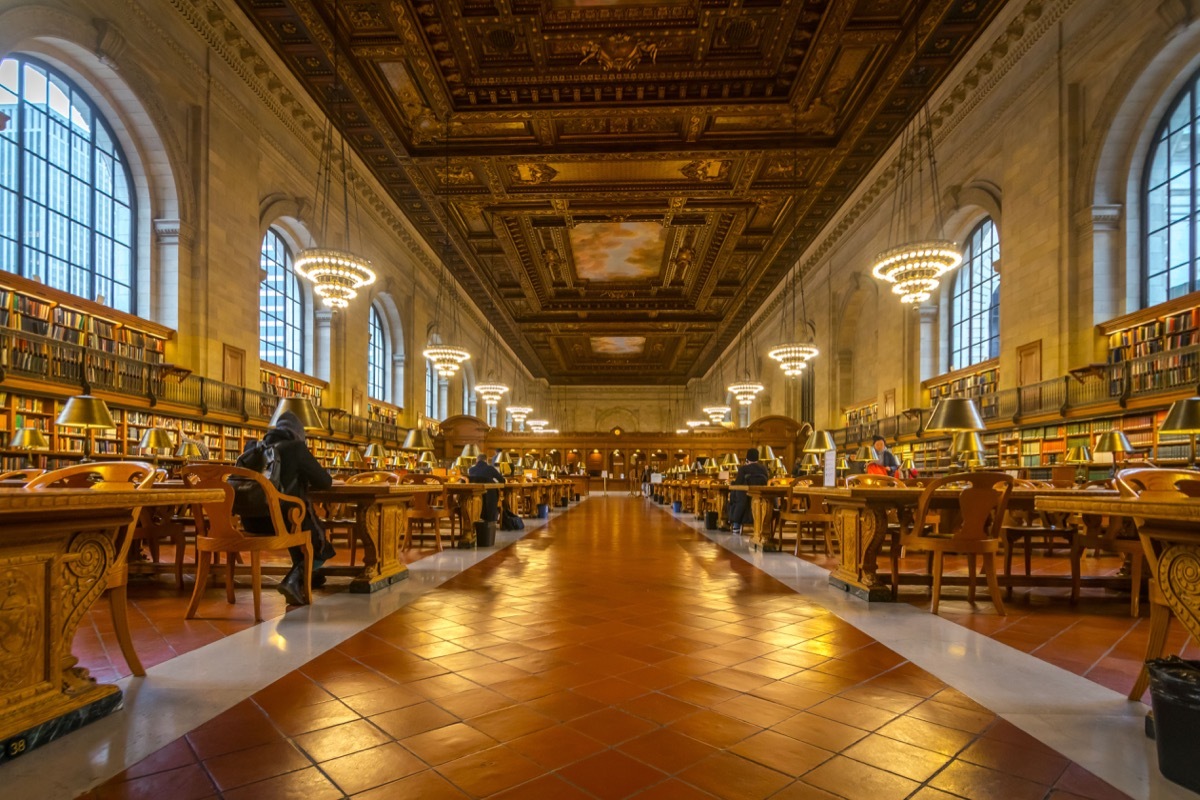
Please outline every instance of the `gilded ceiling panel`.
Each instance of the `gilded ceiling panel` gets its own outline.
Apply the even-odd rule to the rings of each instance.
[[[563,383],[679,383],[703,374],[788,272],[792,256],[816,236],[1007,0],[366,0],[237,0],[335,123],[532,372]],[[639,353],[619,353],[595,342],[644,339]]]

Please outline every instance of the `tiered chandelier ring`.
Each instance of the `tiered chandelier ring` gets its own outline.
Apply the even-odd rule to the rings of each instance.
[[[725,416],[731,412],[731,407],[723,405],[716,405],[706,407],[701,410],[708,416],[713,424],[719,424],[723,421]]]
[[[753,381],[742,381],[728,385],[727,390],[734,395],[740,405],[745,406],[751,405],[756,395],[764,390],[763,384]]]
[[[885,251],[879,255],[871,272],[875,277],[893,284],[891,292],[900,296],[902,303],[911,304],[926,302],[938,287],[940,278],[957,267],[962,262],[962,256],[953,241],[935,240],[902,245]]]
[[[807,362],[819,356],[819,349],[811,343],[787,343],[775,347],[768,352],[769,357],[778,362],[785,375],[789,377],[799,376],[807,368]]]
[[[350,300],[356,297],[359,289],[374,283],[376,276],[369,261],[351,253],[334,249],[311,248],[299,251],[294,262],[295,272],[313,283],[313,291],[320,297],[325,306],[334,309],[345,309]]]
[[[439,377],[450,379],[456,374],[462,364],[471,358],[470,354],[466,349],[453,345],[438,344],[428,346],[423,352],[423,356],[433,363]]]
[[[482,383],[476,385],[475,390],[489,407],[497,406],[503,395],[509,391],[509,387],[501,383]]]
[[[514,423],[523,424],[530,413],[534,412],[532,407],[517,405],[509,405],[507,410]]]
[[[549,420],[539,419],[535,419],[533,420],[528,420],[527,425],[534,433],[541,433],[546,429],[549,424]]]

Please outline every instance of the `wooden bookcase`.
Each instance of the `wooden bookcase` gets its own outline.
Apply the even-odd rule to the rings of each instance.
[[[922,383],[922,388],[928,392],[929,406],[936,406],[938,400],[944,397],[967,397],[975,399],[985,417],[990,416],[996,402],[996,393],[998,386],[998,359],[992,359],[964,369],[942,375]]]
[[[5,375],[42,379],[70,385],[93,386],[137,393],[149,391],[162,376],[168,342],[175,335],[171,329],[75,296],[14,274],[0,272],[0,367]]]
[[[1122,394],[1126,372],[1133,392],[1154,391],[1195,384],[1200,380],[1200,292],[1194,292],[1159,305],[1117,318],[1098,326],[1099,333],[1107,337],[1108,349],[1107,360],[1110,397]]]
[[[847,428],[863,428],[872,429],[877,425],[879,412],[877,401],[870,401],[847,407],[844,411]]]

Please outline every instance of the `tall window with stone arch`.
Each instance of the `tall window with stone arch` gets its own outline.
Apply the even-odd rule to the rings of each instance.
[[[127,161],[110,126],[86,95],[68,77],[34,58],[17,56],[0,59],[0,111],[10,119],[0,135],[0,269],[43,281],[47,285],[132,313],[134,309],[135,265],[135,202]]]
[[[1144,171],[1142,207],[1143,220],[1141,301],[1143,307],[1155,305],[1197,290],[1200,286],[1197,275],[1197,262],[1200,246],[1200,195],[1195,184],[1200,175],[1195,163],[1200,152],[1197,139],[1200,134],[1200,106],[1197,97],[1200,75],[1199,71],[1189,81],[1172,103],[1159,124],[1148,153]]]
[[[368,369],[368,397],[390,402],[388,391],[388,373],[390,364],[391,348],[383,315],[376,304],[372,304],[369,311],[369,336],[367,365]]]
[[[304,333],[303,302],[298,278],[294,271],[292,250],[277,229],[269,228],[261,244],[260,268],[266,273],[260,285],[260,347],[259,356],[261,360],[295,371],[303,371],[304,359],[303,345]]]
[[[425,415],[432,419],[440,419],[438,406],[439,390],[438,384],[439,378],[432,362],[426,359],[425,396]]]
[[[950,309],[950,370],[958,370],[997,357],[999,352],[999,275],[994,266],[1000,259],[999,237],[993,220],[987,216],[973,228],[964,246],[963,261],[954,278]]]

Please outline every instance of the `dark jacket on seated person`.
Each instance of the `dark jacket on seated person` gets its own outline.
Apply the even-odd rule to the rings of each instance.
[[[303,424],[293,412],[284,412],[274,426],[267,431],[258,447],[248,447],[238,459],[237,465],[257,470],[261,469],[261,448],[274,446],[280,466],[280,482],[283,493],[304,499],[306,510],[302,526],[312,537],[315,561],[323,561],[333,556],[332,547],[328,546],[320,520],[315,514],[307,496],[310,489],[322,490],[332,487],[332,477],[307,448]],[[270,519],[245,518],[242,523],[247,531],[257,533],[274,533]],[[299,547],[289,548],[294,565],[302,563],[303,555]]]
[[[747,452],[747,463],[740,466],[730,485],[764,486],[769,483],[770,475],[766,467],[758,461],[758,450],[753,448]],[[729,520],[732,525],[740,525],[752,523],[749,498],[744,491],[730,491],[729,504]]]
[[[480,456],[474,465],[469,468],[467,473],[470,483],[504,483],[504,479],[501,473],[493,466],[487,462],[485,456]],[[497,522],[498,513],[499,491],[494,489],[490,489],[484,492],[481,520],[488,522]]]

